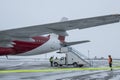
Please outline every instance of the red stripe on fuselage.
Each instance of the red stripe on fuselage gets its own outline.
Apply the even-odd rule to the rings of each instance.
[[[10,55],[12,52],[12,54],[16,52],[15,51],[13,48],[10,48],[0,47],[0,56],[5,55]]]
[[[42,45],[47,42],[50,38],[49,36],[45,37],[41,36],[38,36],[31,38],[35,40],[34,42],[21,41],[17,40],[12,41],[16,44],[13,44],[13,47],[6,48],[2,47],[0,47],[0,55],[14,55],[26,52],[36,48],[37,47]]]
[[[13,49],[15,49],[17,55],[19,53],[25,53],[23,52],[29,51],[43,44],[43,43],[36,42],[32,42],[18,41],[12,41],[16,44],[12,45],[14,46]]]

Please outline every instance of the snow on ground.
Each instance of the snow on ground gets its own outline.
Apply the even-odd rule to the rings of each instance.
[[[102,67],[108,67],[108,65],[107,60],[93,60],[89,62],[93,65],[90,67],[97,68],[101,68],[101,70],[79,70],[75,71],[77,70],[61,71],[45,72],[36,72],[20,73],[4,73],[6,74],[0,73],[0,79],[3,80],[120,80],[120,68],[116,70],[114,68],[113,71],[107,70],[102,70]],[[33,60],[25,60],[27,59],[23,60],[23,58],[21,62],[21,60],[7,60],[3,61],[5,60],[0,61],[0,69],[3,70],[21,70],[26,69],[28,70],[35,69],[33,70],[42,69],[40,70],[45,69],[49,69],[47,68],[51,69],[50,65],[48,61],[49,60],[41,60],[37,59],[36,61],[36,59],[32,61]],[[120,66],[120,61],[118,60],[114,60],[113,65],[114,66]]]

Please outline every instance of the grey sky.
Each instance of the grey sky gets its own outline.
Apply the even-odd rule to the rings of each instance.
[[[4,30],[6,29],[22,27],[39,24],[43,24],[53,22],[58,22],[63,17],[67,17],[71,20],[72,19],[78,19],[97,16],[103,15],[116,14],[120,13],[120,0],[0,0],[0,30]],[[95,28],[92,28],[80,30],[73,30],[68,32],[70,36],[65,40],[69,41],[86,40],[91,40],[91,42],[89,43],[73,46],[75,48],[86,55],[88,55],[87,51],[89,50],[90,51],[90,55],[91,57],[95,56],[102,57],[100,56],[107,57],[108,54],[110,54],[114,57],[119,57],[120,59],[119,53],[120,55],[120,23],[115,23],[117,24],[112,24],[103,26],[99,26]]]

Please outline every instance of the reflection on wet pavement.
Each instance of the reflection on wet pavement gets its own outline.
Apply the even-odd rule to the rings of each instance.
[[[0,79],[3,80],[120,80],[120,69],[116,70],[112,70],[114,71],[106,70],[71,70],[67,71],[69,70],[63,71],[64,70],[60,71],[46,72],[21,72],[17,73],[19,72],[9,73],[0,73]],[[36,70],[51,69],[49,62],[41,62],[43,63],[37,62],[12,62],[14,63],[10,62],[6,63],[2,62],[0,64],[0,70],[26,70],[24,69],[31,70]],[[104,64],[103,61],[95,61],[93,62],[94,66],[92,66],[97,68],[100,65],[98,64],[102,65],[102,64],[106,66],[107,66],[106,62],[104,60]]]
[[[120,69],[119,71],[115,70],[117,71],[106,71],[93,73],[88,74],[84,75],[76,76],[62,79],[58,79],[61,80],[120,80]],[[116,78],[117,79],[112,79],[112,78]],[[119,78],[118,79],[118,77],[119,77]]]

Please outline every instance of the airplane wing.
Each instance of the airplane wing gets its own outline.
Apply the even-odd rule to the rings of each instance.
[[[84,41],[80,41],[70,42],[65,42],[60,44],[65,47],[65,46],[69,46],[79,44],[91,42],[88,40],[82,40]]]
[[[0,42],[5,41],[3,42],[8,42],[15,38],[27,38],[31,37],[45,34],[54,33],[61,35],[65,35],[63,36],[67,35],[66,31],[68,30],[77,29],[83,29],[97,26],[102,25],[113,23],[119,22],[120,20],[120,14],[113,14],[113,15],[97,16],[99,17],[86,18],[82,19],[72,20],[61,22],[51,23],[47,24],[39,25],[30,26],[22,28],[11,29],[2,31],[0,31]]]

